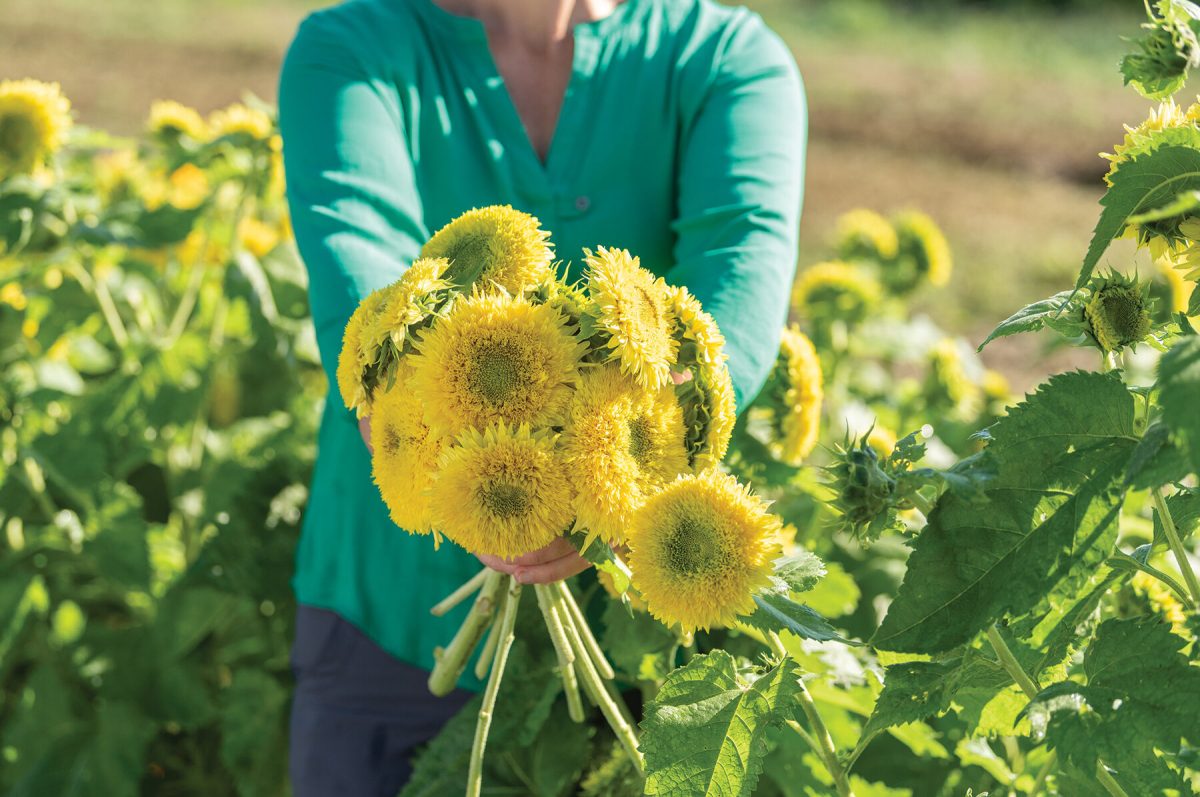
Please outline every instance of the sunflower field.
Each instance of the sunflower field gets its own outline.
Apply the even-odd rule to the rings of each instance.
[[[797,273],[790,323],[766,387],[734,420],[723,410],[719,334],[685,292],[654,284],[621,249],[589,251],[586,286],[557,281],[548,258],[522,263],[518,282],[491,293],[461,289],[467,256],[436,235],[398,286],[365,301],[348,328],[336,386],[326,387],[308,317],[305,272],[291,243],[272,111],[250,100],[205,117],[177,103],[156,103],[137,141],[75,127],[59,87],[31,80],[0,82],[0,791],[15,795],[285,795],[292,559],[312,466],[318,407],[329,399],[372,414],[375,479],[398,525],[477,550],[506,555],[538,547],[575,517],[594,534],[574,540],[597,567],[519,604],[512,585],[484,572],[433,609],[472,598],[479,609],[444,650],[430,687],[451,687],[477,645],[494,652],[492,682],[419,754],[405,795],[740,795],[898,797],[1008,795],[1188,796],[1200,791],[1200,482],[1200,106],[1174,102],[1200,56],[1200,9],[1180,0],[1159,0],[1121,69],[1126,82],[1155,106],[1113,149],[1097,224],[1076,284],[1017,310],[982,341],[961,339],[912,309],[915,298],[938,296],[955,265],[937,222],[919,211],[856,209],[839,218],[824,259]],[[500,418],[451,389],[482,340],[545,349],[551,388],[512,404],[530,417]],[[636,513],[612,527],[596,481],[568,506],[546,458],[580,462],[615,434],[629,453],[615,479],[638,491]],[[660,297],[665,349],[633,356],[603,324],[606,287],[624,280]],[[1032,333],[1087,367],[1042,378],[1031,363],[1025,396],[978,356],[996,338]],[[454,501],[498,461],[520,462],[540,490],[484,494],[475,512]],[[772,557],[721,559],[747,577],[721,593],[711,553],[740,533]],[[498,516],[542,500],[541,525],[486,525],[484,508]],[[441,468],[436,485],[418,483],[398,440]],[[521,391],[499,370],[478,377],[481,391]],[[687,528],[685,548],[655,545],[659,530]],[[1142,264],[1105,253],[1122,237],[1138,248]],[[416,409],[406,393],[445,395]]]

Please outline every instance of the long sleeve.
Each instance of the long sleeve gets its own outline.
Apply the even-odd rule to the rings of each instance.
[[[742,24],[733,26],[716,55],[705,94],[695,99],[695,111],[683,131],[678,164],[678,201],[675,230],[674,265],[665,277],[669,283],[686,285],[715,318],[726,337],[730,369],[739,411],[755,398],[770,371],[778,349],[794,275],[802,192],[807,120],[806,105],[799,72],[787,47],[754,15]]]
[[[280,81],[280,118],[289,201],[297,245],[309,273],[311,311],[324,367],[333,385],[343,329],[362,296],[395,280],[412,263],[427,235],[423,227],[422,210],[395,90],[369,73],[358,51],[347,46],[358,37],[317,14],[304,21],[286,57]]]

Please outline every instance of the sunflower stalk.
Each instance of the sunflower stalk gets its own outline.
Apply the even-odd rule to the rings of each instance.
[[[559,673],[562,680],[570,717],[577,723],[584,721],[584,714],[575,667],[575,654],[564,627],[564,622],[570,622],[570,618],[560,600],[556,589],[552,586],[544,584],[536,584],[535,590],[540,608],[556,652]]]
[[[568,584],[564,581],[559,581],[556,586],[559,596],[558,601],[565,607],[579,634],[600,676],[607,680],[615,679],[615,671],[595,637]]]
[[[1098,760],[1096,768],[1096,776],[1097,780],[1112,797],[1129,797],[1128,794],[1112,776],[1107,767],[1102,761]]]
[[[445,696],[453,690],[466,666],[468,659],[479,643],[493,619],[496,610],[497,594],[500,590],[503,575],[492,570],[485,577],[484,583],[466,619],[450,643],[436,658],[436,662],[428,681],[429,690],[435,695]]]
[[[496,632],[499,638],[491,670],[478,716],[475,734],[470,755],[466,793],[467,797],[479,797],[482,786],[482,770],[483,758],[498,695],[509,653],[515,639],[514,629],[521,592],[521,585],[509,575],[504,580],[503,606],[499,616]],[[501,582],[497,573],[496,584]]]
[[[430,613],[438,617],[443,616],[479,590],[485,582],[490,568],[484,567],[476,574],[461,585],[449,595],[431,608]]]
[[[498,618],[494,618],[489,625],[487,637],[474,669],[475,676],[481,680],[487,678],[499,639],[499,625]]]
[[[608,690],[606,683],[599,675],[591,658],[574,623],[570,623],[565,628],[576,655],[576,660],[579,664],[578,673],[581,683],[589,697],[600,709],[640,776],[645,777],[645,764],[639,749],[637,736],[632,723],[627,718],[627,711],[618,705],[620,698]]]
[[[1183,545],[1171,512],[1163,496],[1161,489],[1156,487],[1152,491],[1152,498],[1162,524],[1164,534],[1166,538],[1190,592],[1194,603],[1200,604],[1200,584]]]
[[[811,729],[811,734],[794,720],[789,720],[787,724],[813,747],[814,752],[821,758],[828,772],[833,779],[839,797],[854,797],[846,772],[838,758],[831,736],[820,715],[814,700],[808,691],[802,679],[798,683],[798,698]],[[784,660],[789,655],[778,633],[770,632],[767,636],[769,646],[774,654]]]

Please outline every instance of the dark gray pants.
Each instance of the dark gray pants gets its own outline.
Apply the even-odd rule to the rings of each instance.
[[[332,611],[302,605],[298,607],[291,661],[296,683],[290,722],[290,773],[295,797],[394,797],[411,775],[411,757],[417,747],[430,740],[472,695],[460,689],[446,698],[433,697],[426,688],[427,672],[393,658],[351,624]]]

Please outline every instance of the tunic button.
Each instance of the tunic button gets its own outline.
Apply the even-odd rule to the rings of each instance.
[[[574,199],[574,206],[577,211],[581,212],[585,212],[590,208],[591,202],[590,198],[584,194],[579,196]]]

